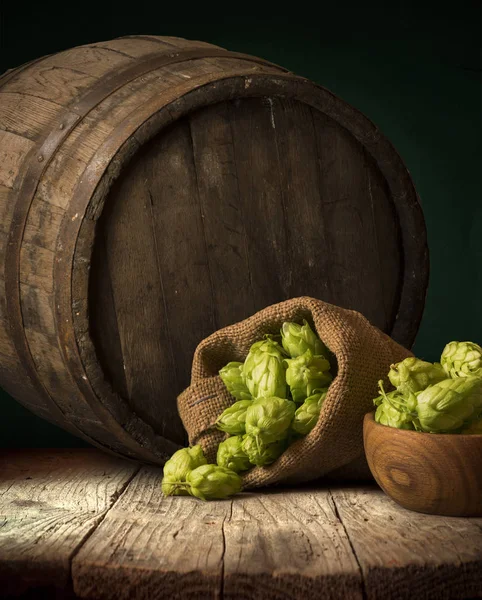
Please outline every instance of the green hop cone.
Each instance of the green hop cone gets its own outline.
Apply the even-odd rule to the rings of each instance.
[[[403,392],[396,390],[385,394],[383,387],[383,382],[379,382],[381,395],[374,400],[374,403],[377,408],[375,414],[375,421],[383,425],[399,429],[414,430],[414,411],[416,407],[416,399],[414,394],[410,392]]]
[[[241,435],[245,433],[245,423],[247,411],[254,401],[250,400],[241,400],[234,403],[229,407],[223,411],[216,421],[216,426],[218,429],[231,435]]]
[[[261,398],[253,402],[247,411],[246,418],[246,433],[254,436],[262,443],[267,444],[281,440],[285,437],[293,419],[296,408],[295,404],[291,401],[277,397],[270,397],[266,398]]]
[[[238,400],[246,400],[253,399],[246,385],[243,370],[243,363],[237,362],[230,362],[219,371],[219,375],[226,386],[230,394]]]
[[[327,394],[327,390],[323,390],[323,391],[308,397],[296,411],[292,425],[292,429],[297,433],[301,435],[306,435],[313,429],[317,422],[320,414],[321,408]]]
[[[220,466],[209,464],[205,464],[189,472],[186,478],[190,494],[202,500],[223,499],[233,495],[241,491],[242,487],[242,481],[239,475],[230,469]]]
[[[265,466],[274,462],[284,451],[288,445],[285,439],[276,442],[265,444],[262,442],[255,436],[247,434],[243,437],[242,447],[252,465],[261,466]]]
[[[250,460],[242,448],[243,436],[239,435],[230,437],[219,444],[217,454],[217,465],[233,470],[237,473],[248,470],[251,466]]]
[[[458,377],[467,377],[471,376],[482,377],[482,347],[472,342],[460,342],[454,341],[447,344],[444,349],[441,358],[441,363],[447,375],[453,378]]]
[[[284,360],[285,356],[282,347],[275,341],[271,339],[265,339],[252,345],[245,362],[243,369],[247,387],[253,398],[268,397],[276,396],[281,397],[286,397],[287,391]]]
[[[161,486],[162,491],[166,496],[175,495],[188,495],[189,493],[185,484],[188,473],[199,466],[207,464],[207,461],[203,453],[201,446],[198,445],[191,448],[184,448],[175,452],[169,460],[165,463],[163,471],[163,478]]]
[[[285,322],[281,329],[282,345],[291,358],[295,358],[304,354],[307,350],[311,351],[313,355],[319,355],[328,356],[328,350],[317,335],[313,331],[307,321],[303,320],[303,326],[293,322]]]
[[[295,358],[285,360],[288,366],[286,373],[286,380],[289,386],[293,400],[297,403],[303,402],[306,398],[327,387],[332,380],[331,374],[329,373],[330,365],[327,359],[320,355],[313,355],[311,351],[307,350],[304,354]]]
[[[417,392],[426,389],[428,386],[448,378],[440,363],[433,364],[414,357],[408,357],[402,361],[391,366],[388,377],[393,386],[402,392]]]
[[[422,431],[434,433],[454,433],[471,424],[479,416],[482,409],[482,379],[477,377],[465,377],[453,379],[446,379],[431,386],[417,394],[417,412],[419,425]]]

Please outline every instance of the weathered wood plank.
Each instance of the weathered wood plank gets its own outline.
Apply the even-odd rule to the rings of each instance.
[[[240,208],[243,212],[251,270],[251,280],[254,293],[255,310],[259,310],[271,304],[288,298],[288,286],[290,267],[286,221],[282,203],[283,191],[280,176],[280,167],[275,134],[272,118],[272,106],[269,102],[258,99],[241,99],[231,102],[231,124],[233,132],[237,171],[237,177],[240,193]],[[257,143],[259,139],[263,140],[262,144]]]
[[[41,287],[45,292],[50,293],[53,289],[53,267],[56,256],[53,251],[27,242],[22,244],[20,255],[20,282],[29,285]]]
[[[318,111],[312,110],[319,172],[318,192],[323,216],[323,232],[329,251],[326,266],[327,277],[331,279],[334,291],[330,300],[338,305],[360,311],[374,324],[385,330],[392,315],[387,315],[383,295],[387,296],[389,305],[398,290],[389,288],[389,283],[393,283],[393,274],[386,276],[382,269],[387,264],[380,261],[380,253],[398,253],[398,239],[390,239],[384,232],[380,232],[380,247],[378,244],[373,205],[374,200],[370,196],[369,178],[373,163],[366,161],[363,148],[350,133],[339,126],[334,121]],[[364,293],[368,289],[377,291],[371,294]]]
[[[95,241],[95,250],[93,254],[90,276],[92,291],[88,305],[90,315],[91,335],[95,341],[96,353],[96,360],[100,362],[104,374],[115,391],[124,399],[128,399],[128,390],[126,381],[124,360],[114,299],[111,278],[108,266],[108,259],[103,235],[99,234]]]
[[[18,93],[9,93],[5,92],[0,94],[0,129],[28,138],[35,141],[44,133],[47,127],[54,127],[55,119],[60,109],[59,105],[40,98],[36,98],[26,95]]]
[[[215,311],[214,318],[215,328],[225,327],[254,313],[253,290],[251,284],[251,270],[248,253],[246,228],[240,204],[240,194],[237,177],[243,177],[245,173],[238,176],[230,118],[227,106],[223,103],[206,108],[193,114],[190,118],[190,124],[200,206],[202,216]]]
[[[15,203],[11,188],[1,185],[0,186],[0,232],[8,234],[15,206]]]
[[[199,203],[198,185],[193,157],[191,134],[188,121],[184,120],[170,129],[160,138],[151,143],[149,153],[144,155],[144,171],[152,212],[152,221],[156,243],[157,259],[163,282],[163,296],[166,309],[166,319],[170,334],[170,343],[175,360],[175,368],[177,377],[178,393],[190,384],[192,356],[198,343],[216,329],[213,307],[212,286],[203,227],[202,208]]]
[[[316,162],[317,151],[316,140],[310,107],[293,100],[269,98],[272,132],[275,137],[279,164],[279,175],[282,192],[280,200],[287,240],[290,251],[286,256],[284,276],[284,288],[288,297],[310,295],[320,299],[330,301],[333,295],[332,266],[326,238],[324,209],[320,196],[320,180]]]
[[[232,501],[203,503],[190,498],[163,498],[160,489],[162,474],[159,469],[144,468],[132,482],[95,533],[83,547],[73,561],[74,590],[82,597],[103,599],[131,597],[135,591],[137,598],[256,598],[304,597],[308,598],[361,598],[361,580],[359,570],[342,525],[337,518],[329,492],[271,492],[263,494],[243,494]]]
[[[362,599],[361,577],[357,563],[342,525],[336,515],[330,493],[325,490],[306,490],[292,490],[272,491],[240,496],[233,500],[232,516],[224,523],[224,536],[225,540],[223,597],[237,600],[248,598],[263,600],[284,598],[327,599]]]
[[[224,546],[223,539],[223,523],[230,515],[231,501],[204,503],[188,497],[166,498],[162,496],[160,485],[163,471],[152,468],[143,468],[107,515],[102,524],[75,556],[72,565],[72,574],[75,593],[84,598],[126,600],[133,597],[148,600],[171,598],[219,598],[221,593]]]
[[[44,333],[34,329],[25,328],[25,335],[39,379],[49,394],[64,413],[72,413],[80,417],[92,418],[93,414],[91,409],[77,388],[73,387],[71,376],[67,370],[60,350],[57,336]]]
[[[386,182],[378,169],[373,163],[373,159],[365,151],[365,161],[367,172],[368,195],[371,207],[373,221],[375,226],[374,239],[379,259],[380,278],[382,279],[383,299],[385,311],[385,319],[387,326],[387,330],[391,330],[396,317],[399,302],[401,281],[399,274],[403,269],[400,233],[395,207],[391,198]]]
[[[374,488],[340,488],[332,490],[335,505],[349,537],[362,570],[367,600],[385,598],[393,600],[412,599],[439,600],[461,598],[474,598],[482,596],[482,519],[465,519],[424,515],[401,508],[379,490]]]
[[[135,464],[116,459],[92,449],[60,450],[49,450],[37,449],[34,454],[32,450],[4,451],[0,459],[0,583],[2,594],[17,594],[46,585],[54,586],[57,590],[68,589],[70,585],[70,561],[78,548],[97,526],[138,469]]]
[[[175,362],[170,346],[168,328],[163,297],[163,281],[156,258],[157,254],[156,241],[153,234],[151,201],[145,185],[145,173],[142,160],[136,160],[126,170],[113,189],[112,201],[104,212],[103,217],[106,226],[102,227],[104,238],[122,349],[127,387],[131,407],[160,434],[176,441],[184,440],[184,433],[177,411],[175,399],[178,388],[176,381]]]
[[[116,459],[92,449],[58,450],[5,451],[0,457],[0,582],[2,594],[30,592],[51,586],[57,593],[72,590],[81,598],[110,599],[206,598],[247,599],[310,598],[426,599],[476,598],[482,595],[482,519],[462,519],[424,515],[401,509],[376,487],[278,489],[238,495],[233,500],[204,503],[189,497],[165,498],[161,492],[162,469],[151,467],[138,468],[136,464]]]
[[[5,131],[0,131],[0,184],[8,188],[12,188],[15,179],[19,171],[21,165],[26,155],[35,146],[34,142],[24,137]]]
[[[57,236],[65,211],[61,208],[50,202],[46,202],[37,197],[31,205],[26,226],[24,233],[24,242],[55,252],[57,248]]]
[[[41,98],[51,101],[64,106],[94,83],[98,79],[74,69],[51,66],[44,64],[45,60],[28,67],[25,73],[29,73],[27,78],[24,73],[14,77],[3,85],[2,92],[17,93],[24,93],[34,97]]]
[[[22,314],[24,326],[28,329],[35,330],[50,336],[56,336],[56,329],[53,312],[53,297],[51,293],[39,287],[21,283],[20,285]]]
[[[43,63],[45,67],[50,66],[58,68],[68,68],[93,77],[100,78],[114,71],[129,65],[134,62],[133,58],[121,53],[111,51],[108,49],[99,47],[95,44],[76,47],[48,57]]]

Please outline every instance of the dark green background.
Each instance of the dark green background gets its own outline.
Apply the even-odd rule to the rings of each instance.
[[[431,257],[431,277],[424,316],[414,350],[422,358],[436,360],[445,342],[454,339],[468,339],[482,343],[482,319],[480,309],[482,294],[482,221],[481,32],[481,3],[476,1],[441,4],[420,2],[370,3],[339,2],[334,6],[318,2],[316,12],[303,3],[277,4],[271,13],[258,3],[236,12],[232,4],[178,3],[178,8],[167,3],[133,2],[128,10],[119,3],[8,3],[1,5],[0,72],[42,55],[63,50],[73,46],[131,34],[169,35],[204,40],[233,50],[261,56],[325,86],[366,114],[394,144],[409,168],[420,196],[426,220]],[[85,443],[39,419],[3,393],[1,399],[0,446],[81,446]]]

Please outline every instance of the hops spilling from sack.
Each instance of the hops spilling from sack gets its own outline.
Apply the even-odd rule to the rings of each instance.
[[[230,362],[218,372],[234,402],[217,417],[215,427],[230,436],[219,444],[217,452],[217,465],[208,465],[200,446],[178,450],[165,465],[162,489],[165,495],[191,495],[204,500],[224,498],[240,492],[242,485],[240,473],[246,472],[255,466],[265,466],[274,462],[293,441],[308,434],[316,424],[330,384],[333,378],[330,372],[329,351],[305,319],[302,325],[288,321],[283,324],[279,336],[268,336],[252,345],[244,363]]]
[[[440,363],[428,363],[412,356],[392,366],[388,374],[389,381],[396,389],[387,393],[384,389],[383,381],[379,382],[380,395],[373,400],[376,407],[375,418],[376,422],[392,427],[431,433],[482,433],[482,347],[472,342],[458,342],[454,341],[446,345],[442,353]]]

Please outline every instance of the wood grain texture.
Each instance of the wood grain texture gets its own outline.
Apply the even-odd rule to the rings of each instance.
[[[482,434],[467,435],[433,434],[389,428],[375,422],[373,412],[365,416],[363,429],[365,450],[369,466],[377,482],[387,494],[404,507],[425,513],[456,516],[482,517]]]
[[[80,546],[104,517],[110,507],[137,471],[137,467],[133,464],[118,460],[94,450],[38,450],[9,451],[0,457],[0,583],[2,594],[22,593],[29,588],[36,588],[48,585],[61,590],[70,588],[70,560]]]
[[[189,386],[192,356],[199,341],[216,329],[214,309],[213,282],[208,259],[208,245],[203,229],[204,215],[199,196],[199,185],[193,153],[193,147],[189,121],[184,121],[174,127],[158,140],[154,140],[144,158],[144,179],[149,182],[147,193],[151,204],[153,233],[156,243],[157,261],[163,284],[163,298],[169,335],[170,350],[174,358],[175,386],[169,393],[172,398],[176,396],[179,390]]]
[[[163,598],[220,598],[224,550],[223,539],[223,522],[230,516],[231,502],[202,503],[190,498],[164,498],[160,490],[162,473],[159,469],[143,468],[139,474],[109,513],[102,528],[98,528],[96,534],[82,548],[73,561],[72,572],[75,593],[84,598],[127,600],[134,597],[139,600],[155,600]]]
[[[224,527],[225,548],[223,597],[235,599],[259,599],[300,598],[361,599],[361,576],[344,529],[336,515],[329,490],[299,490],[272,491],[258,494],[241,496],[233,500],[232,512]]]
[[[444,600],[460,598],[478,598],[482,596],[482,519],[453,518],[424,515],[403,509],[378,490],[362,488],[332,489],[332,493],[337,510],[346,530],[363,573],[365,593],[368,600],[386,598],[393,600],[411,599]]]
[[[159,434],[181,442],[185,436],[174,403],[170,401],[177,386],[175,379],[175,360],[170,345],[170,334],[168,316],[165,309],[163,293],[164,281],[158,264],[156,239],[153,227],[153,203],[147,187],[143,160],[135,163],[115,191],[115,202],[104,216],[109,226],[104,228],[104,240],[122,351],[128,396],[131,405],[135,412],[152,425]]]
[[[218,104],[193,114],[189,121],[192,140],[200,209],[203,221],[203,234],[206,246],[209,275],[212,288],[212,295],[214,330],[228,325],[254,312],[254,304],[253,299],[256,295],[251,285],[251,268],[249,262],[245,225],[241,208],[236,161],[229,109],[226,104]],[[240,177],[245,177],[246,173],[241,173]]]
[[[243,493],[230,500],[204,503],[189,497],[164,498],[160,489],[162,470],[147,466],[138,471],[134,464],[110,458],[95,450],[10,450],[0,457],[0,582],[2,594],[27,591],[36,599],[42,589],[64,598],[66,592],[91,600],[184,598],[275,599],[349,598],[381,600],[477,598],[482,596],[482,520],[430,516],[401,509],[375,486],[340,487],[304,486],[299,489],[267,489],[255,494]]]
[[[363,148],[349,132],[339,127],[335,122],[318,111],[312,111],[313,122],[316,133],[316,153],[319,171],[319,195],[322,206],[322,230],[328,250],[324,265],[331,284],[330,297],[331,301],[344,307],[360,311],[374,324],[383,330],[389,330],[393,316],[392,312],[387,313],[386,306],[393,306],[393,300],[397,295],[400,276],[394,277],[391,266],[381,262],[383,255],[398,257],[400,253],[399,240],[391,235],[393,228],[386,230],[383,226],[378,230],[374,212],[374,185],[372,190],[371,180],[383,181],[378,172],[367,159]],[[378,204],[383,208],[391,202],[382,184],[376,188]]]
[[[2,167],[0,170],[0,185],[11,189],[23,161],[29,152],[35,145],[32,141],[26,138],[7,131],[0,130],[0,163]]]
[[[29,96],[19,93],[10,93],[4,92],[0,94],[0,129],[18,135],[25,137],[34,141],[38,140],[47,127],[51,125],[57,115],[59,108],[58,104],[50,102],[50,101]]]
[[[47,100],[62,105],[66,104],[97,80],[96,78],[71,68],[51,66],[44,64],[45,60],[34,64],[21,74],[13,77],[6,83],[2,87],[2,92],[25,94],[33,97]],[[28,73],[28,77],[25,77],[25,73]]]
[[[329,493],[270,492],[261,496],[243,495],[232,501],[202,503],[190,498],[164,498],[160,491],[161,474],[159,470],[145,468],[135,479],[101,525],[73,561],[74,590],[83,598],[135,598],[291,598],[295,597],[318,598],[361,598],[360,576],[345,533],[335,514]]]

